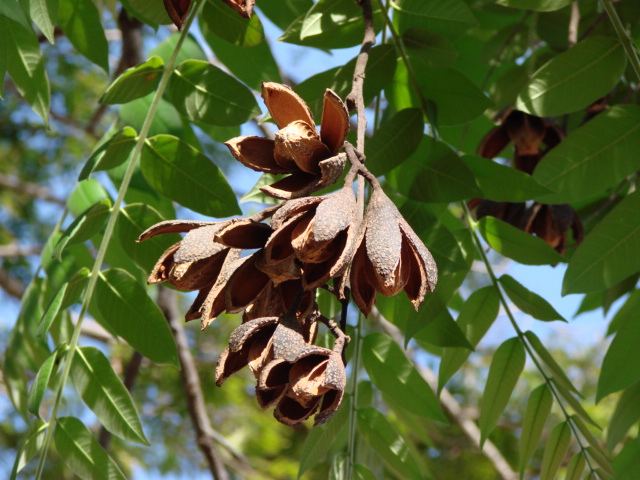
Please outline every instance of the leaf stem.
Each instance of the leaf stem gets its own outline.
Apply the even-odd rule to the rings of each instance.
[[[93,295],[110,241],[112,237],[119,212],[147,138],[160,102],[166,89],[175,66],[180,49],[186,38],[190,27],[205,0],[197,0],[193,5],[192,9],[171,55],[166,65],[154,96],[146,115],[135,146],[132,152],[115,201],[109,216],[105,230],[97,252],[83,300],[81,310],[69,344],[69,348],[64,358],[64,367],[60,382],[57,388],[46,435],[42,448],[36,473],[36,480],[41,479],[45,466],[49,448],[55,428],[57,415],[61,402],[64,389],[70,374],[71,367],[77,348],[82,324]]]
[[[504,294],[500,286],[499,282],[483,248],[477,233],[477,228],[468,207],[465,202],[460,202],[465,214],[466,222],[472,235],[475,247],[481,258],[487,272],[495,289],[498,294],[500,302],[506,313],[518,337],[538,371],[539,371],[559,406],[567,422],[570,427],[578,445],[586,460],[592,474],[596,475],[596,472],[588,456],[586,448],[583,443],[573,419],[568,413],[560,395],[553,381],[549,376],[544,369],[528,343],[524,334],[517,323]]]
[[[627,57],[639,81],[640,81],[640,59],[636,48],[630,35],[624,27],[620,18],[611,0],[600,0],[618,37],[620,43],[624,49]]]
[[[357,405],[358,397],[357,393],[358,387],[358,374],[360,358],[361,342],[361,315],[358,314],[357,322],[355,327],[354,340],[354,357],[352,362],[351,389],[351,399],[349,407],[348,430],[348,443],[347,450],[348,458],[346,478],[353,478],[353,474],[355,469],[356,451],[357,411]]]

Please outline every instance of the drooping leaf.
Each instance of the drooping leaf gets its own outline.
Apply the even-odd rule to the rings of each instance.
[[[621,452],[616,457],[614,464],[615,476],[616,480],[635,480],[640,473],[640,437],[636,437],[635,439],[627,443]]]
[[[387,468],[400,478],[405,479],[423,479],[425,473],[415,453],[407,441],[388,421],[381,413],[371,407],[359,409],[357,413],[358,419],[358,430],[363,436],[365,440],[380,457]]]
[[[246,47],[254,47],[264,42],[264,34],[263,27],[258,15],[252,15],[250,19],[241,16],[235,11],[221,1],[214,1],[208,0],[205,4],[201,14],[203,23],[207,25],[210,32],[228,42],[235,45]]]
[[[382,123],[368,142],[366,152],[368,168],[376,175],[382,175],[399,165],[405,160],[416,150],[422,139],[424,130],[423,113],[418,109],[413,108],[399,111],[386,122]]]
[[[487,216],[481,218],[478,222],[478,227],[484,238],[491,247],[503,255],[526,265],[545,265],[549,264],[554,265],[562,260],[562,256],[555,250],[541,239],[531,235],[495,217]]]
[[[373,333],[364,338],[362,356],[364,365],[372,381],[382,393],[386,401],[394,408],[398,407],[425,418],[446,422],[446,418],[442,412],[439,402],[434,393],[413,365],[406,357],[400,348],[391,337],[378,333]]]
[[[586,459],[582,453],[578,453],[571,459],[567,466],[565,480],[579,480],[583,478],[582,475],[586,466]]]
[[[112,433],[126,440],[149,444],[144,434],[136,407],[128,391],[118,376],[113,370],[109,361],[100,350],[92,347],[83,347],[76,350],[71,367],[70,375],[71,381],[85,403],[96,415],[103,426]]]
[[[39,416],[39,409],[45,393],[55,368],[59,350],[56,349],[42,364],[39,369],[29,391],[27,402],[27,409],[34,415]]]
[[[481,445],[485,441],[494,429],[498,420],[506,406],[524,367],[526,356],[524,346],[518,337],[513,337],[500,345],[494,354],[490,367],[487,380],[480,405],[479,427],[481,432]]]
[[[579,110],[608,93],[619,80],[624,70],[626,63],[624,52],[616,37],[590,36],[567,51],[558,55],[545,64],[533,74],[528,85],[520,94],[516,105],[519,110],[542,117],[557,116]]]
[[[44,440],[48,424],[40,420],[36,420],[31,426],[25,434],[24,440],[20,446],[18,451],[16,454],[13,466],[9,478],[11,480],[16,480],[19,474],[24,468],[38,453],[42,447]]]
[[[640,381],[640,372],[635,368],[630,368],[631,365],[637,365],[640,360],[640,350],[637,345],[640,340],[640,322],[635,321],[623,323],[619,329],[608,349],[603,361],[598,382],[596,401],[599,401],[611,393],[627,388]]]
[[[420,342],[424,342],[441,347],[461,348],[469,350],[473,350],[473,347],[466,338],[458,322],[454,321],[447,307],[442,299],[435,295],[430,295],[421,307],[421,316],[415,321],[407,324],[405,331],[405,345],[413,338]],[[424,318],[426,321],[419,322]]]
[[[637,408],[640,403],[640,382],[624,390],[619,399],[609,422],[607,433],[607,444],[610,451],[614,450],[615,446],[623,440],[633,425],[637,424],[640,420],[640,409]]]
[[[155,27],[162,25],[172,23],[163,5],[163,0],[122,0],[122,4],[126,8],[130,15],[137,18],[143,22]]]
[[[457,322],[471,345],[475,348],[496,318],[499,311],[499,297],[494,287],[484,287],[473,292],[461,308]],[[469,349],[459,348],[446,348],[443,352],[439,370],[438,383],[440,391],[457,370],[464,364],[470,353]]]
[[[544,346],[542,342],[534,332],[530,331],[526,331],[524,335],[536,354],[549,370],[553,379],[559,384],[563,386],[568,390],[579,394],[578,390],[572,383],[562,368],[553,357],[549,351]]]
[[[141,160],[141,170],[148,183],[155,189],[164,195],[186,207],[203,214],[215,217],[222,217],[240,213],[234,193],[221,172],[208,158],[194,148],[171,135],[157,135],[147,141]]]
[[[96,179],[88,179],[77,183],[74,189],[67,199],[67,207],[72,214],[77,217],[94,205],[103,200],[108,198],[108,195],[104,188]]]
[[[479,187],[482,192],[482,198],[500,202],[519,202],[534,199],[551,191],[539,184],[532,176],[513,168],[499,164],[491,160],[470,155],[466,155],[461,158],[464,163],[472,172]]]
[[[41,55],[39,44],[35,35],[29,25],[23,25],[11,19],[14,17],[0,15],[0,29],[3,33],[3,46],[0,52],[0,71],[3,80],[5,68],[11,77],[18,91],[32,107],[35,112],[44,120],[47,121],[49,112],[50,100],[50,87],[44,61]],[[15,9],[21,11],[20,6],[16,4]],[[2,88],[0,88],[0,96],[2,93]]]
[[[555,427],[547,440],[543,456],[540,478],[542,480],[551,480],[555,479],[559,468],[567,452],[571,438],[571,429],[568,422],[562,422]]]
[[[362,40],[362,12],[359,6],[348,0],[319,0],[307,12],[292,22],[279,39],[280,41],[325,49],[344,48],[359,44]],[[380,8],[373,2],[374,20],[374,28],[378,31],[383,21],[378,14]]]
[[[111,208],[111,202],[107,199],[99,201],[75,219],[63,232],[58,243],[55,248],[55,256],[60,259],[65,248],[69,245],[83,242],[90,239],[102,230],[108,218]]]
[[[164,70],[164,61],[158,56],[151,56],[149,59],[142,63],[126,70],[111,83],[100,99],[100,102],[106,104],[118,104],[127,103],[137,98],[143,97],[149,94],[155,90],[159,82]]]
[[[539,295],[525,287],[515,279],[509,275],[505,274],[500,277],[500,283],[509,297],[519,309],[537,319],[545,321],[552,321],[556,320],[567,321],[555,309],[555,308]]]
[[[115,332],[142,354],[155,362],[177,364],[177,353],[174,340],[165,317],[155,303],[148,296],[145,290],[130,273],[120,269],[110,269],[100,274],[95,293],[95,303],[103,320],[108,323],[111,330]]]
[[[348,419],[351,397],[344,403],[334,417],[325,424],[317,426],[310,431],[306,438],[300,455],[299,462],[298,479],[308,470],[326,461],[330,450],[337,444],[346,440]]]
[[[281,29],[284,31],[292,22],[305,13],[313,6],[313,0],[289,0],[285,2],[278,0],[263,0],[260,4],[260,8],[267,17]]]
[[[169,246],[181,238],[177,235],[165,235],[153,237],[143,242],[137,242],[139,235],[149,227],[163,220],[163,217],[150,205],[139,203],[134,203],[128,205],[122,209],[118,218],[115,229],[115,236],[129,257],[141,267],[146,272],[150,272],[156,261]]]
[[[520,436],[519,451],[519,467],[521,478],[522,478],[526,467],[537,447],[541,437],[544,425],[549,414],[553,403],[553,398],[549,389],[546,384],[542,384],[531,392],[527,405],[526,410],[522,423],[522,432]]]
[[[29,15],[32,20],[51,44],[54,44],[54,27],[52,19],[52,12],[57,12],[58,0],[29,0]]]
[[[167,97],[178,111],[193,121],[225,126],[240,125],[259,112],[255,99],[249,89],[233,77],[208,62],[199,60],[186,60],[175,69],[167,89]]]
[[[77,50],[84,56],[107,72],[109,71],[108,52],[108,45],[102,25],[100,17],[100,13],[92,0],[67,0],[61,2],[58,11],[58,19],[61,26],[67,37]]]
[[[97,441],[81,421],[74,417],[61,417],[56,422],[54,438],[56,449],[68,467],[82,479],[89,480],[100,478],[111,480],[125,480],[126,478],[119,467]]]
[[[591,198],[615,186],[630,174],[640,168],[640,161],[635,153],[640,149],[640,108],[636,105],[623,105],[612,107],[582,126],[573,131],[555,148],[545,155],[534,171],[534,179],[555,193],[541,198],[547,203],[567,203]]]
[[[640,208],[640,192],[634,192],[626,197],[609,212],[592,230],[573,254],[564,277],[563,286],[563,294],[582,292],[588,293],[602,290],[612,286],[629,276],[640,271],[640,257],[634,253],[640,249],[640,225],[637,221],[637,214]]]
[[[443,36],[423,28],[413,27],[403,32],[402,37],[405,46],[406,46],[408,55],[412,63],[418,65],[423,63],[428,67],[440,67],[442,68],[451,67],[457,58],[458,54],[454,46],[450,40]]]

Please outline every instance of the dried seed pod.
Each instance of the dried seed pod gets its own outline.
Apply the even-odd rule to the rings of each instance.
[[[286,199],[298,198],[331,184],[339,178],[346,163],[346,155],[336,155],[343,143],[349,127],[349,116],[346,107],[340,98],[329,89],[325,93],[322,121],[319,135],[316,131],[316,126],[308,106],[293,90],[285,85],[266,81],[262,86],[262,95],[266,106],[279,129],[274,141],[257,137],[237,137],[225,142],[234,157],[249,168],[268,173],[289,173],[290,175],[268,186],[262,187],[262,191],[277,198]]]
[[[273,231],[268,224],[242,218],[231,220],[225,227],[218,230],[215,236],[215,241],[219,244],[224,245],[228,247],[242,249],[255,249],[262,248]]]
[[[230,337],[228,347],[224,350],[219,359],[216,368],[215,375],[216,385],[220,386],[230,375],[249,365],[254,373],[258,372],[262,361],[265,356],[270,345],[271,338],[275,331],[279,321],[278,317],[273,316],[257,318],[242,324],[233,331]]]
[[[191,0],[164,0],[164,6],[167,13],[173,22],[179,30],[181,29],[187,16],[191,4]]]
[[[368,316],[375,299],[375,291],[379,291],[384,295],[389,296],[404,290],[416,309],[422,302],[426,293],[433,290],[437,282],[437,267],[429,251],[404,219],[393,203],[384,193],[378,185],[373,190],[363,223],[362,238],[353,262],[350,275],[351,287],[354,299],[363,313]]]
[[[250,257],[241,258],[239,250],[232,249],[227,256],[218,277],[200,306],[201,328],[203,330],[213,322],[219,315],[225,311],[226,305],[226,293],[229,279],[240,265]]]
[[[255,0],[224,0],[226,4],[232,8],[242,16],[246,18],[250,18],[252,16],[253,10],[255,4]]]
[[[263,254],[259,251],[245,259],[235,270],[226,284],[225,292],[226,312],[233,313],[241,311],[254,301],[266,287],[270,280],[267,275],[257,268],[256,262]]]

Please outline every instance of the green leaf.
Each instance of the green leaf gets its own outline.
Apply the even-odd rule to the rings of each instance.
[[[18,0],[5,0],[2,2],[0,2],[0,16],[3,16],[13,21],[26,28],[30,28],[30,24],[29,20],[26,16],[24,11],[22,7],[18,2]]]
[[[66,246],[83,242],[90,239],[95,235],[102,231],[111,210],[111,203],[109,199],[104,199],[95,204],[75,219],[64,231],[58,243],[55,248],[55,255],[59,260]]]
[[[305,472],[326,461],[330,450],[340,443],[345,441],[346,437],[349,411],[351,398],[349,396],[349,402],[343,402],[343,404],[334,417],[333,417],[325,424],[314,427],[308,434],[305,440],[300,454],[299,463],[298,478],[300,478]]]
[[[534,177],[540,184],[557,193],[541,197],[546,203],[566,203],[588,199],[604,192],[609,188],[614,187],[632,173],[640,169],[640,159],[634,154],[640,150],[640,107],[636,105],[624,105],[613,107],[598,115],[589,122],[573,131],[560,144],[545,155],[534,171]]]
[[[416,150],[422,139],[424,130],[423,111],[413,108],[402,110],[397,113],[387,121],[382,123],[368,142],[366,152],[368,168],[376,175],[381,175],[398,166]]]
[[[579,394],[578,390],[572,383],[565,373],[561,366],[557,363],[549,351],[544,346],[538,337],[531,331],[526,331],[524,334],[531,347],[542,362],[546,365],[550,372],[552,377],[559,386],[563,386],[567,390],[572,391]]]
[[[169,16],[167,14],[162,0],[122,0],[121,2],[130,13],[142,21],[154,27],[171,23]]]
[[[358,464],[357,463],[354,467],[354,479],[357,480],[376,480],[376,478],[372,472],[362,465]]]
[[[425,136],[414,154],[401,165],[388,173],[387,178],[390,185],[398,191],[406,195],[411,199],[422,202],[448,202],[471,198],[481,195],[471,172],[453,150],[443,143],[434,140],[430,137]]]
[[[54,26],[52,21],[52,17],[50,9],[55,12],[57,11],[58,1],[56,0],[29,0],[29,15],[33,21],[52,45],[55,41],[54,34]]]
[[[16,480],[19,474],[24,468],[40,451],[44,442],[45,435],[48,424],[40,420],[36,420],[24,435],[24,441],[21,445],[16,455],[10,476],[10,480]]]
[[[157,112],[152,123],[149,135],[154,135],[162,133],[168,133],[173,135],[182,136],[188,131],[182,118],[174,106],[166,100],[162,99],[159,104]],[[131,125],[135,129],[140,130],[152,101],[153,94],[137,99],[125,104],[120,107],[120,119],[122,123]]]
[[[109,198],[107,193],[100,183],[94,179],[88,179],[77,183],[74,189],[67,200],[67,208],[69,209],[70,213],[77,217],[94,205],[105,199]]]
[[[264,42],[264,31],[258,15],[254,15],[249,19],[243,17],[223,2],[215,0],[208,0],[205,4],[201,14],[202,20],[208,27],[209,31],[226,41],[232,44],[245,47],[254,47]]]
[[[542,462],[540,477],[541,480],[551,480],[555,479],[559,468],[567,452],[571,438],[571,430],[568,422],[562,422],[555,427],[547,440]]]
[[[556,56],[546,63],[533,74],[528,85],[520,94],[516,105],[518,109],[537,116],[556,116],[580,110],[599,98],[606,95],[620,79],[626,65],[626,58],[623,50],[616,37],[590,36],[567,51]]]
[[[79,419],[72,417],[61,417],[56,422],[54,437],[55,446],[65,465],[81,478],[87,480],[99,479],[118,480],[125,480],[126,478],[116,463],[100,445],[90,432]]]
[[[616,457],[614,461],[614,468],[616,475],[616,480],[636,480],[640,474],[640,437],[636,437],[635,439],[627,443],[621,452]]]
[[[430,295],[422,305],[420,311],[420,315],[417,321],[409,322],[405,331],[405,347],[411,338],[415,338],[418,342],[424,342],[441,347],[459,347],[469,350],[473,350],[473,346],[469,342],[465,336],[459,324],[453,318],[443,300],[436,295]],[[398,299],[394,299],[395,303],[399,303]],[[407,305],[408,311],[411,305]]]
[[[148,445],[135,404],[128,391],[112,368],[109,361],[100,350],[92,347],[76,348],[71,368],[70,377],[74,386],[87,406],[94,412],[103,426],[112,433],[124,439]]]
[[[69,281],[63,283],[57,291],[55,295],[47,307],[38,325],[37,331],[37,335],[42,336],[46,334],[60,312],[74,303],[79,299],[89,277],[91,271],[87,268],[83,267],[75,273]]]
[[[3,33],[3,47],[4,52],[0,52],[0,62],[4,61],[4,66],[15,84],[18,91],[32,107],[35,112],[46,122],[48,117],[50,102],[50,87],[44,61],[41,55],[39,43],[32,29],[16,22],[7,17],[0,15],[0,29]],[[20,9],[20,5],[16,5],[16,9]],[[4,71],[2,71],[2,79],[4,79]]]
[[[539,443],[545,422],[551,410],[553,399],[551,392],[546,384],[542,384],[531,392],[527,405],[526,411],[522,423],[522,432],[520,436],[519,453],[519,467],[521,479],[523,477],[525,469]]]
[[[417,27],[413,27],[406,30],[402,35],[403,41],[412,64],[419,65],[423,63],[428,67],[438,67],[445,68],[453,65],[458,55],[457,51],[449,39],[426,29]]]
[[[137,132],[132,127],[125,127],[115,135],[107,144],[103,154],[98,156],[92,171],[96,171],[109,170],[118,166],[125,162],[128,158],[135,145],[137,138]]]
[[[60,25],[68,39],[81,54],[107,72],[109,71],[108,52],[108,45],[102,25],[99,12],[92,0],[67,0],[59,3],[58,18]]]
[[[100,275],[96,288],[95,302],[101,316],[111,329],[120,336],[135,349],[153,361],[159,363],[169,363],[177,366],[177,353],[174,340],[165,317],[155,303],[148,296],[145,290],[135,279],[132,275],[122,269],[110,269]]]
[[[31,386],[28,397],[27,404],[27,408],[33,415],[40,416],[39,409],[48,385],[52,376],[56,363],[59,351],[57,348],[41,365]]]
[[[389,422],[381,413],[368,406],[357,411],[358,431],[378,455],[388,469],[399,478],[406,479],[421,479],[425,477],[425,472],[421,467],[420,461],[407,441]]]
[[[507,7],[537,11],[543,12],[559,10],[570,4],[572,0],[497,0],[497,4]]]
[[[379,333],[373,333],[364,338],[362,356],[364,365],[372,381],[381,392],[388,404],[395,408],[401,408],[421,417],[446,422],[448,422],[442,411],[438,400],[434,393],[413,365],[406,357],[399,346],[389,336]]]
[[[619,398],[614,411],[610,419],[607,432],[607,445],[610,451],[613,451],[617,444],[623,441],[632,426],[640,421],[640,410],[637,405],[640,405],[640,382],[625,390]]]
[[[174,136],[166,135],[158,135],[147,140],[141,161],[141,170],[148,183],[155,189],[164,195],[186,207],[203,214],[214,217],[223,217],[240,213],[235,195],[219,168],[200,152]]]
[[[622,280],[640,270],[640,256],[636,255],[640,248],[640,224],[637,220],[638,211],[640,211],[640,192],[634,192],[626,197],[611,210],[595,227],[587,236],[572,256],[565,274],[563,284],[563,294],[582,292],[596,292],[613,286]]]
[[[521,311],[539,320],[548,321],[560,320],[566,322],[566,319],[555,310],[555,308],[539,295],[529,290],[512,277],[506,274],[501,276],[499,280],[501,284],[508,296]]]
[[[260,112],[254,97],[250,90],[233,77],[207,62],[198,60],[187,60],[179,65],[174,72],[167,89],[167,97],[178,111],[193,121],[225,126],[240,125]]]
[[[499,298],[496,289],[490,285],[474,291],[461,308],[457,322],[471,345],[475,348],[497,317],[499,310]],[[440,391],[451,377],[464,363],[470,355],[470,350],[462,348],[446,348],[443,352],[439,370],[438,385]]]
[[[164,70],[164,61],[158,56],[152,56],[145,62],[133,67],[127,69],[112,82],[100,99],[100,102],[104,104],[118,104],[127,103],[135,99],[146,96],[155,90],[159,82]]]
[[[289,25],[300,16],[305,14],[312,6],[313,4],[312,0],[287,0],[284,2],[280,0],[262,0],[260,4],[260,8],[267,17],[282,30],[286,30]]]
[[[123,249],[127,252],[128,256],[146,272],[150,272],[157,260],[168,247],[180,240],[180,235],[164,235],[152,237],[143,242],[137,242],[139,235],[149,227],[165,219],[151,206],[140,202],[128,205],[121,210],[115,228],[115,236],[119,241]]]
[[[479,187],[482,192],[482,198],[500,202],[520,202],[536,198],[542,195],[548,194],[551,190],[540,185],[532,176],[525,173],[514,168],[499,164],[491,160],[475,156],[466,155],[461,158],[464,163],[472,172]]]
[[[513,337],[500,345],[494,354],[489,370],[488,377],[480,404],[479,426],[481,433],[481,446],[493,430],[499,418],[504,410],[514,389],[518,379],[524,368],[526,357],[524,346],[518,337]]]
[[[395,9],[401,12],[420,17],[421,21],[437,20],[468,25],[473,25],[477,23],[476,19],[470,9],[464,1],[460,0],[391,0],[391,6]]]
[[[201,30],[211,49],[219,61],[223,64],[240,80],[244,82],[253,89],[260,90],[262,82],[270,81],[281,82],[280,71],[272,53],[270,45],[265,41],[254,47],[245,47],[232,44],[214,35],[211,28],[206,22],[206,17],[200,17]]]
[[[325,49],[344,48],[361,43],[362,39],[362,11],[360,7],[349,0],[319,0],[310,8],[306,14],[299,17],[287,28],[279,40],[285,42]],[[382,23],[378,5],[373,2],[374,29],[378,31]]]
[[[578,453],[571,459],[567,466],[565,480],[580,480],[584,477],[582,475],[586,466],[586,460],[583,453]]]
[[[640,360],[640,350],[638,347],[640,340],[640,323],[634,319],[634,321],[624,323],[619,329],[608,349],[605,355],[601,369],[597,388],[596,401],[599,401],[611,393],[627,388],[636,383],[640,380],[640,371],[635,368],[630,368],[631,365],[637,365]]]
[[[549,264],[554,265],[560,262],[563,258],[560,254],[541,239],[527,233],[501,220],[494,217],[487,216],[482,218],[478,222],[478,227],[484,238],[492,248],[503,255],[526,265],[545,265]]]

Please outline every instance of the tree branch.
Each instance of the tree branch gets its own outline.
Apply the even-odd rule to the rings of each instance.
[[[39,255],[43,247],[36,245],[31,246],[27,246],[16,244],[9,244],[7,245],[0,245],[0,258],[24,257],[27,256]]]
[[[45,201],[63,206],[66,204],[65,200],[55,195],[47,188],[32,182],[22,180],[16,177],[3,174],[0,173],[0,188],[6,189],[14,192],[20,195]]]
[[[490,440],[486,440],[483,447],[480,449],[480,430],[474,421],[466,417],[461,406],[455,398],[446,388],[442,388],[439,400],[444,408],[452,419],[456,422],[463,432],[471,441],[485,456],[492,464],[503,480],[515,480],[517,476],[499,450]],[[390,322],[374,307],[371,314],[371,318],[375,319],[386,333],[402,348],[403,342],[403,338],[401,333],[397,327]],[[437,376],[432,370],[425,366],[416,365],[417,370],[424,380],[430,385],[432,389],[437,390]]]
[[[24,285],[18,280],[10,276],[6,270],[0,268],[0,287],[9,295],[17,299],[17,300],[21,300],[24,293],[25,289]]]
[[[164,287],[160,287],[158,291],[158,303],[166,318],[175,337],[181,369],[181,375],[189,412],[196,434],[197,443],[205,458],[213,479],[220,480],[228,480],[229,478],[217,451],[214,446],[210,433],[213,429],[207,414],[199,376],[188,342],[180,316],[177,311],[175,293]]]

